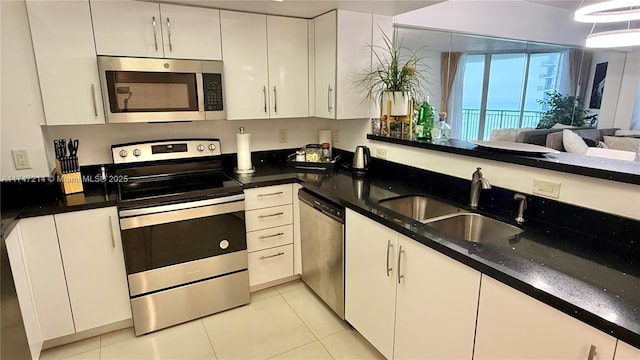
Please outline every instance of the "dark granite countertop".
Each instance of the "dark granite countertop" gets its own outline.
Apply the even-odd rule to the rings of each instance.
[[[630,248],[622,237],[633,243],[640,227],[639,222],[631,219],[621,219],[619,225],[627,230],[590,236],[559,224],[552,224],[542,219],[534,219],[535,204],[525,214],[524,232],[516,239],[488,239],[480,244],[444,236],[428,225],[420,223],[379,206],[378,201],[385,198],[408,194],[426,194],[459,206],[462,202],[448,195],[436,196],[419,184],[419,179],[384,175],[380,173],[354,177],[349,170],[341,169],[327,173],[297,170],[293,168],[268,165],[258,166],[255,175],[236,177],[250,187],[274,185],[287,182],[300,182],[306,188],[321,196],[357,212],[525,293],[565,313],[628,343],[640,348],[640,257],[637,248]],[[481,207],[480,213],[514,224],[513,217],[489,212]],[[605,216],[592,210],[577,210],[583,221],[594,221],[587,216]],[[468,187],[460,198],[468,198]],[[611,222],[602,217],[596,220]],[[481,202],[489,200],[481,197]]]

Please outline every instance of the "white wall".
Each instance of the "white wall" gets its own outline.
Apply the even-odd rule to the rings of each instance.
[[[582,46],[591,28],[590,24],[577,23],[573,19],[573,11],[561,9],[520,0],[503,0],[499,1],[481,0],[451,0],[395,16],[394,21],[399,24],[448,30],[516,39]]]
[[[560,196],[559,201],[640,220],[640,193],[638,185],[624,183],[542,169],[471,157],[375,141],[366,140],[366,134],[370,132],[370,126],[367,119],[347,121],[330,121],[328,126],[333,129],[339,129],[340,142],[335,146],[341,149],[353,151],[357,145],[365,145],[370,147],[372,156],[377,157],[377,149],[385,150],[387,160],[470,180],[472,174],[476,167],[482,167],[483,173],[492,185],[528,194],[532,193],[533,178],[561,183]]]
[[[43,126],[44,137],[47,148],[52,151],[53,139],[64,138],[78,138],[80,144],[78,155],[81,165],[112,163],[110,146],[115,144],[140,141],[179,138],[220,138],[223,153],[236,153],[236,134],[241,126],[245,128],[245,132],[251,134],[251,151],[302,147],[310,143],[318,143],[318,129],[325,128],[327,120],[316,118],[303,118],[296,119],[226,121],[204,121],[185,123],[172,123],[152,124],[148,123],[58,126]],[[288,141],[284,143],[279,143],[279,129],[286,129]]]
[[[48,176],[50,168],[47,164],[47,155],[43,144],[40,124],[44,122],[44,117],[30,33],[24,1],[0,1],[1,16],[0,27],[1,48],[0,61],[0,134],[0,174],[3,178],[17,176]],[[32,169],[15,170],[11,154],[11,149],[27,149]]]
[[[637,111],[635,120],[640,122],[640,49],[637,49],[633,52],[627,53],[620,88],[620,95],[618,99],[614,123],[613,126],[623,129],[633,129],[632,120],[635,109]],[[640,128],[640,123],[637,123],[635,128]],[[606,80],[608,83],[608,74]],[[606,92],[606,83],[605,90]]]

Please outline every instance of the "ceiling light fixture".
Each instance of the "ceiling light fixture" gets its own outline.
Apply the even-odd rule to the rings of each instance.
[[[574,16],[574,19],[579,22],[594,23],[602,23],[626,21],[640,20],[640,0],[608,0],[602,2],[590,5],[577,9]]]
[[[624,29],[622,30],[608,31],[590,34],[587,38],[585,46],[589,48],[608,48],[617,47],[640,46],[640,29]]]

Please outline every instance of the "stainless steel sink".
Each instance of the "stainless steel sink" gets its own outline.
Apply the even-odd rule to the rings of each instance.
[[[473,242],[481,242],[488,240],[508,239],[518,234],[523,232],[523,230],[515,226],[475,213],[461,213],[429,222],[427,224],[447,236]]]
[[[417,195],[410,195],[393,198],[380,200],[380,205],[393,211],[421,222],[425,222],[429,219],[440,217],[446,215],[462,212],[463,210],[457,207],[425,196]]]

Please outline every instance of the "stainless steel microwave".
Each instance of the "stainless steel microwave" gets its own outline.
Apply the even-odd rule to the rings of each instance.
[[[181,60],[98,56],[98,61],[106,120],[110,123],[190,121],[203,120],[217,120],[226,118],[224,102],[222,71],[222,61]]]

